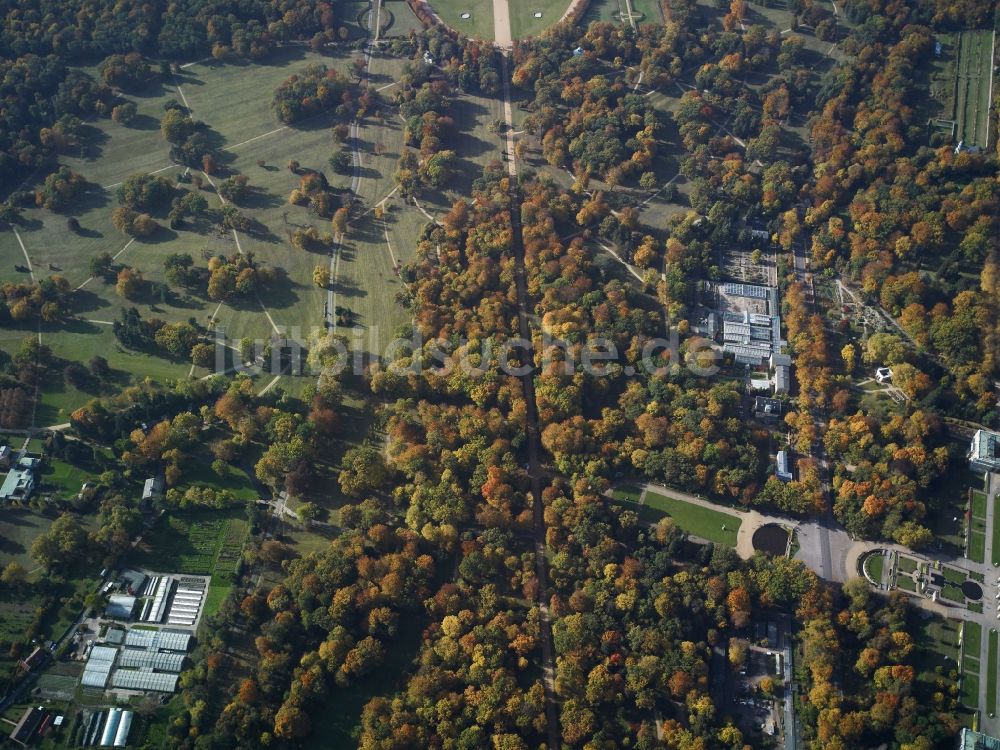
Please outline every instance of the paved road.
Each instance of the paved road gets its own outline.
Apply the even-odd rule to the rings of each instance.
[[[513,42],[510,24],[510,16],[508,0],[492,0],[494,19],[495,43],[502,51],[507,51],[511,50],[513,46]],[[510,122],[508,119],[508,128],[510,128]],[[505,81],[509,79],[505,77]]]

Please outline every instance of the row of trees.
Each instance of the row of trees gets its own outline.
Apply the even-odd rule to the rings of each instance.
[[[40,318],[46,322],[57,322],[70,315],[71,295],[71,288],[67,278],[56,274],[35,282],[5,282],[0,285],[0,320],[12,321],[20,323]]]

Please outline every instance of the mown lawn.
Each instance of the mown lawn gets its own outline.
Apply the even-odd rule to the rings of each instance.
[[[489,40],[494,40],[493,5],[489,0],[434,0],[431,4],[436,13],[450,26],[466,36]],[[470,19],[465,19],[460,17],[465,13],[470,13]]]
[[[985,558],[985,533],[978,531],[972,531],[970,535],[968,551],[969,556],[974,562],[983,563]]]
[[[965,597],[961,589],[961,588],[947,581],[941,589],[941,598],[956,602],[965,602]]]
[[[992,563],[995,566],[1000,566],[1000,513],[994,512],[992,534],[992,553],[991,551]],[[996,498],[993,499],[994,503],[996,502]]]
[[[942,572],[943,576],[946,581],[957,584],[960,584],[965,581],[967,577],[965,572],[959,569],[942,566]]]
[[[512,38],[517,39],[523,39],[541,34],[544,30],[558,21],[569,5],[569,0],[509,0],[509,9]],[[542,13],[541,18],[535,18],[535,13]]]
[[[638,504],[640,500],[642,492],[640,488],[630,485],[625,485],[614,488],[612,495],[616,500]]]
[[[975,674],[963,674],[960,697],[962,704],[972,708],[977,708],[979,701],[979,676]]]
[[[989,634],[988,647],[988,659],[986,679],[987,679],[987,705],[985,709],[991,716],[995,715],[997,706],[998,633],[996,630],[991,630]]]
[[[189,487],[210,487],[217,490],[224,490],[233,493],[236,499],[244,502],[258,499],[259,495],[251,480],[242,469],[228,464],[225,474],[219,476],[206,460],[195,460],[187,463],[184,467],[184,473],[177,489],[182,492]]]
[[[865,563],[865,567],[871,579],[877,582],[881,580],[884,568],[885,560],[885,556],[881,554],[876,554],[867,556]]]
[[[971,509],[973,517],[980,518],[985,518],[987,510],[987,498],[985,493],[980,491],[973,491]]]
[[[969,621],[964,623],[963,640],[963,652],[978,660],[981,649],[981,644],[982,630],[981,625],[975,622]]]
[[[655,520],[659,517],[670,516],[679,528],[692,535],[708,541],[735,547],[737,540],[737,533],[741,524],[741,519],[729,513],[692,504],[685,501],[663,495],[651,490],[647,490],[643,507],[645,516],[650,520]]]

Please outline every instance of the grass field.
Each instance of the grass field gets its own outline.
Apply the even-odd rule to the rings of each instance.
[[[92,461],[81,461],[73,464],[49,455],[45,461],[45,466],[41,472],[40,487],[41,492],[55,492],[63,498],[70,498],[76,496],[80,491],[83,483],[96,481],[103,468]]]
[[[975,490],[972,493],[971,511],[974,518],[985,518],[987,511],[987,497],[985,493],[981,491]]]
[[[867,557],[864,564],[869,577],[876,582],[881,581],[884,569],[885,560],[885,556],[881,554],[874,554]]]
[[[964,603],[965,597],[961,589],[957,586],[947,581],[942,588],[940,596],[942,598],[950,601]]]
[[[962,704],[972,708],[977,708],[979,701],[979,689],[980,679],[978,674],[967,673],[962,675],[962,681],[960,697]]]
[[[982,627],[977,623],[968,621],[963,624],[963,653],[972,657],[978,659],[981,649]]]
[[[509,0],[509,10],[512,35],[514,39],[522,39],[532,36],[540,35],[544,30],[558,21],[569,5],[569,0]],[[541,13],[541,18],[535,18],[535,13]]]
[[[703,507],[647,490],[643,507],[643,515],[654,521],[663,516],[671,517],[679,528],[692,535],[708,541],[735,547],[741,520],[736,516],[720,511]]]
[[[903,556],[899,556],[897,566],[899,571],[903,572],[911,573],[917,570],[917,563],[914,559]]]
[[[642,493],[640,488],[629,485],[626,485],[615,488],[611,495],[616,499],[624,502],[639,503]]]
[[[494,39],[493,5],[487,0],[435,0],[430,4],[445,23],[466,36],[489,40]],[[470,13],[470,18],[464,20],[461,16],[466,13]]]
[[[1000,566],[1000,514],[995,511],[994,514],[991,532],[992,536],[991,561],[994,566]],[[994,497],[993,502],[996,503],[996,498]]]
[[[986,518],[987,499],[985,493],[973,490],[971,500],[971,520],[969,532],[968,551],[968,556],[976,562],[983,563],[985,558]]]
[[[991,629],[988,642],[988,660],[986,676],[987,682],[987,704],[984,708],[991,716],[995,715],[997,706],[997,685],[998,653],[998,631]]]
[[[9,506],[0,509],[0,560],[4,566],[10,562],[17,562],[30,571],[36,566],[30,555],[30,547],[35,538],[49,527],[56,517],[43,515],[33,510]]]
[[[402,36],[407,36],[411,30],[418,32],[424,28],[404,0],[388,0],[381,4],[383,14],[388,15],[389,21],[383,20],[383,37]],[[385,29],[386,23],[390,25]]]
[[[940,678],[939,673],[946,677],[951,671],[956,669],[959,655],[958,640],[960,623],[935,615],[927,618],[919,617],[911,634],[919,650],[917,657],[918,679],[924,683],[933,684]]]
[[[621,23],[620,19],[621,7],[618,0],[592,0],[588,6],[587,10],[584,16],[584,26],[594,21],[617,23]]]
[[[942,566],[942,573],[945,580],[952,583],[959,584],[965,581],[967,577],[965,572],[959,569]]]
[[[349,186],[350,177],[333,173],[326,161],[338,148],[328,129],[331,119],[322,117],[291,127],[282,126],[271,113],[271,92],[283,80],[312,62],[346,71],[354,54],[348,50],[322,55],[295,48],[282,48],[262,63],[250,65],[204,61],[184,69],[178,90],[171,82],[157,83],[134,97],[141,113],[129,128],[103,119],[87,124],[77,153],[67,155],[64,161],[92,182],[87,197],[71,210],[83,228],[78,234],[67,229],[67,216],[37,209],[28,210],[19,233],[38,275],[60,272],[76,287],[75,319],[63,325],[45,325],[41,336],[61,360],[85,362],[98,351],[109,360],[114,376],[99,391],[83,391],[65,385],[55,373],[44,382],[34,424],[49,425],[68,421],[70,412],[90,399],[145,377],[162,380],[186,377],[192,370],[190,363],[126,351],[113,339],[111,324],[125,306],[135,306],[145,318],[197,322],[210,331],[221,325],[229,338],[268,338],[276,326],[304,339],[322,326],[327,293],[312,283],[313,267],[330,263],[326,255],[293,249],[287,240],[295,226],[312,225],[327,233],[328,222],[285,200],[300,178],[284,168],[289,159],[325,173],[335,189]],[[173,179],[183,172],[172,165],[158,127],[164,104],[182,94],[197,118],[206,122],[220,145],[223,169],[246,174],[256,194],[240,207],[267,228],[256,235],[240,234],[240,247],[280,272],[282,280],[258,299],[249,298],[219,305],[200,292],[174,291],[163,297],[124,301],[110,284],[88,277],[88,261],[101,250],[118,255],[116,262],[137,267],[152,284],[165,282],[162,263],[170,253],[189,252],[200,266],[212,254],[232,254],[238,250],[233,234],[196,227],[160,231],[150,239],[131,241],[110,226],[114,186],[132,173],[153,171]],[[364,334],[364,349],[371,350],[372,329],[384,347],[410,315],[394,300],[401,287],[394,265],[412,260],[415,242],[428,218],[396,197],[385,201],[386,220],[376,222],[370,210],[394,190],[393,173],[402,147],[402,125],[389,104],[382,119],[371,116],[360,124],[361,178],[356,194],[369,211],[350,228],[334,281],[337,305],[350,311],[350,331]],[[445,212],[458,195],[465,194],[486,163],[498,157],[499,140],[487,132],[490,122],[501,117],[499,100],[468,95],[455,103],[456,115],[467,129],[452,145],[460,155],[459,177],[450,191],[420,192],[421,203],[434,216]],[[0,232],[0,279],[28,279],[13,268],[24,263],[24,255],[13,232]],[[371,62],[371,85],[381,88],[399,80],[406,61],[376,53]],[[11,352],[36,329],[7,327],[0,334],[0,348]],[[392,23],[415,21],[406,5],[396,1]],[[208,185],[201,191],[212,208],[221,204]]]
[[[235,466],[227,465],[227,472],[221,476],[215,472],[207,461],[190,460],[185,467],[181,482],[178,486],[178,490],[183,491],[191,486],[204,487],[210,487],[217,490],[225,490],[231,492],[237,500],[245,502],[258,499],[259,495],[252,482],[245,472]]]
[[[983,563],[985,556],[985,533],[974,529],[970,534],[968,552],[970,559],[979,563]]]
[[[901,575],[896,580],[896,584],[897,588],[910,592],[916,592],[916,583],[909,577]]]

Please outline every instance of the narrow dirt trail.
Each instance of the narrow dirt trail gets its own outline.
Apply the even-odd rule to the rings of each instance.
[[[543,666],[543,679],[549,746],[553,750],[562,746],[555,692],[555,668],[551,617],[549,608],[548,576],[546,550],[546,528],[542,495],[543,472],[540,460],[541,450],[533,371],[520,376],[526,407],[528,447],[528,470],[533,500],[533,531],[537,578],[539,583],[537,603],[540,611],[540,630]],[[512,230],[512,248],[514,252],[519,334],[526,343],[526,362],[534,362],[525,266],[525,254],[520,216],[520,199],[514,143],[514,131],[510,84],[511,76],[509,54],[511,46],[508,4],[506,0],[494,1],[496,44],[501,50],[505,129],[505,148],[510,186],[510,218]],[[506,18],[505,24],[498,19],[501,9]]]

